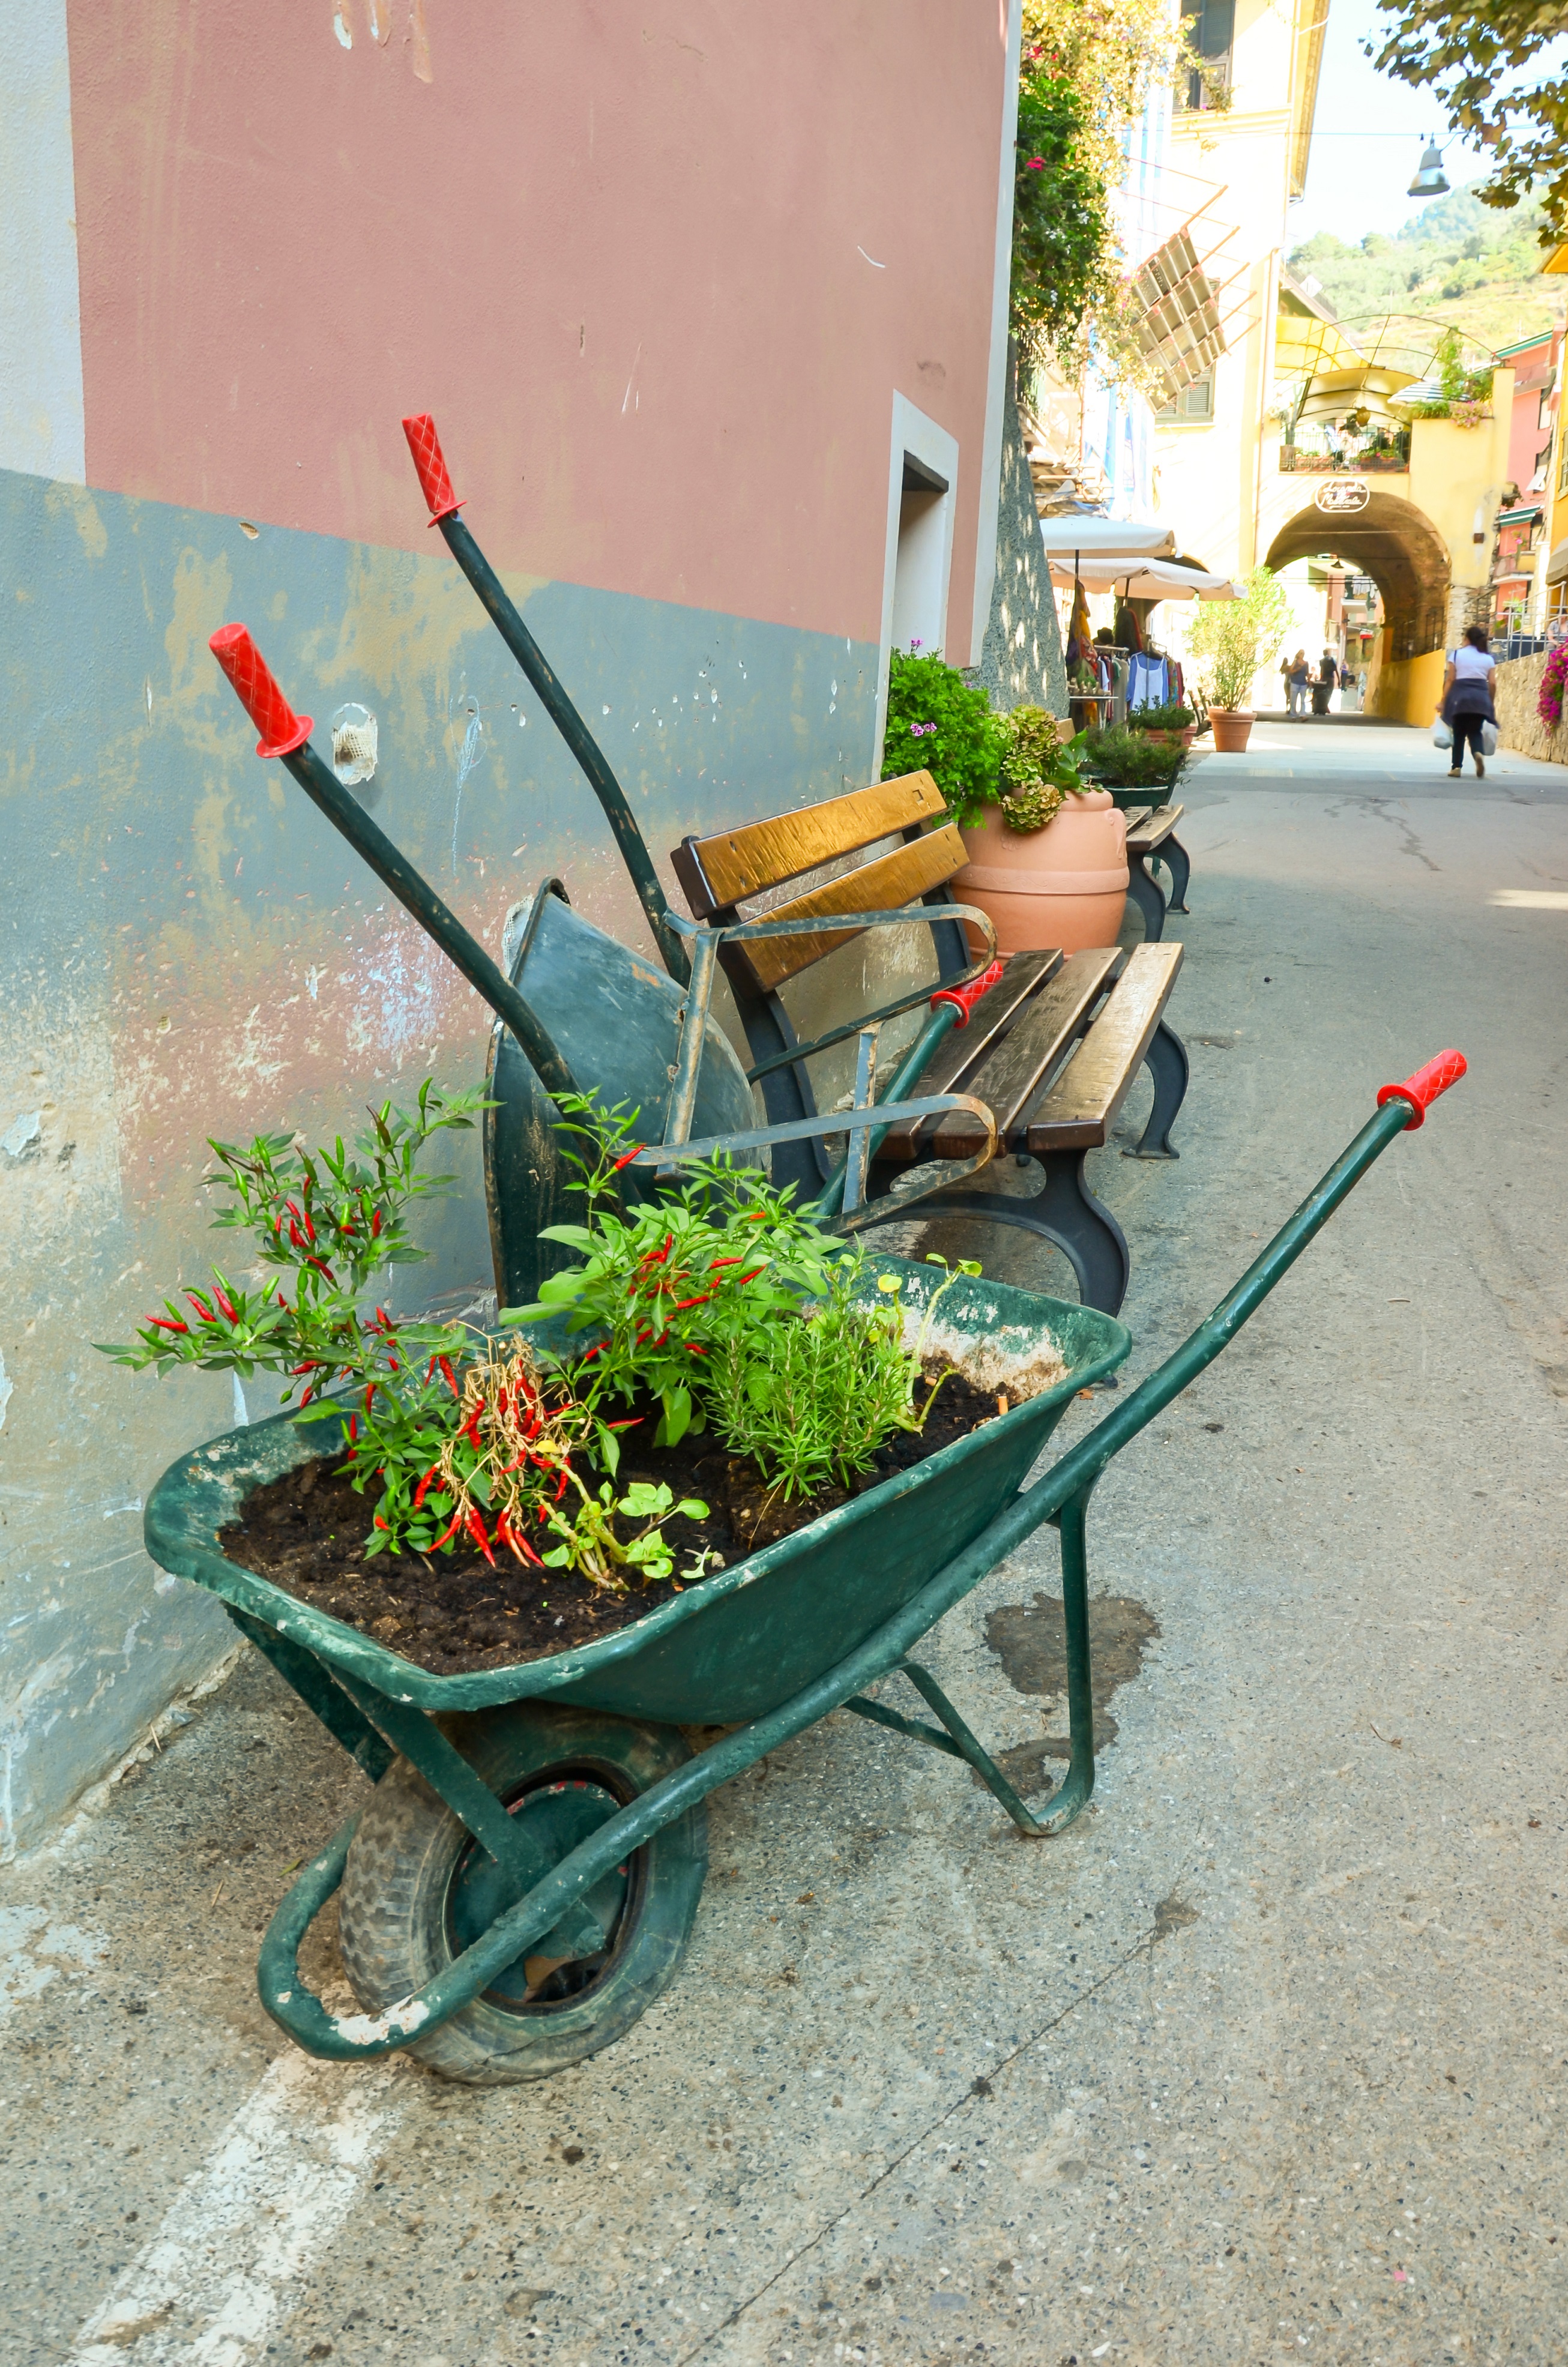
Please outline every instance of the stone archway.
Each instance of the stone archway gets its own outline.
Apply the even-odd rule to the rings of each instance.
[[[1449,549],[1429,519],[1409,501],[1372,489],[1364,506],[1357,511],[1325,511],[1312,503],[1292,515],[1276,535],[1267,553],[1267,564],[1275,571],[1300,558],[1332,552],[1376,583],[1384,603],[1387,633],[1385,659],[1401,665],[1443,650],[1447,627],[1450,570]]]

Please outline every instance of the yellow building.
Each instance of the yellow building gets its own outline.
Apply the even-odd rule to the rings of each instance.
[[[1210,281],[1221,283],[1220,324],[1225,347],[1202,380],[1157,418],[1157,503],[1190,550],[1216,572],[1242,576],[1261,561],[1278,571],[1301,559],[1333,562],[1373,580],[1381,595],[1381,640],[1369,668],[1370,709],[1415,723],[1428,721],[1437,703],[1445,654],[1471,623],[1489,620],[1493,524],[1507,488],[1514,372],[1497,368],[1490,402],[1458,417],[1416,417],[1400,402],[1417,376],[1358,345],[1285,268],[1289,200],[1303,191],[1326,12],[1323,0],[1297,0],[1290,14],[1265,0],[1206,0],[1187,17],[1196,47],[1214,60],[1189,85],[1175,122],[1170,158],[1175,187],[1193,192],[1193,232]],[[1254,694],[1261,704],[1279,703],[1273,659]],[[1552,541],[1568,537],[1566,499]],[[1181,621],[1166,610],[1173,643],[1181,638]]]

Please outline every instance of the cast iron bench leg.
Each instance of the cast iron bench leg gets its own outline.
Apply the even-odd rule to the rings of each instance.
[[[1129,854],[1129,895],[1138,907],[1144,923],[1144,942],[1157,943],[1162,935],[1167,900],[1148,870],[1142,855]]]
[[[1180,1156],[1169,1141],[1169,1132],[1185,1097],[1189,1075],[1189,1064],[1183,1042],[1162,1018],[1145,1052],[1143,1065],[1150,1070],[1154,1090],[1153,1102],[1146,1126],[1137,1146],[1124,1150],[1123,1156],[1149,1159],[1175,1159]]]
[[[1113,1214],[1095,1196],[1084,1171],[1084,1150],[1047,1153],[1041,1161],[1047,1179],[1042,1189],[1031,1198],[988,1192],[936,1193],[903,1208],[890,1207],[886,1221],[922,1221],[940,1216],[982,1217],[1026,1229],[1051,1240],[1072,1263],[1083,1303],[1112,1315],[1118,1312],[1129,1285],[1130,1258],[1125,1237]]]
[[[1167,838],[1159,851],[1159,859],[1165,863],[1170,872],[1173,885],[1166,909],[1185,912],[1188,912],[1186,899],[1190,869],[1189,856],[1173,834]]]

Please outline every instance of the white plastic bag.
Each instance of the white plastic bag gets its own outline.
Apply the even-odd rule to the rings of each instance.
[[[1495,724],[1488,721],[1483,723],[1482,737],[1483,754],[1486,757],[1490,757],[1495,754],[1498,745],[1498,731]]]
[[[1432,729],[1432,742],[1437,748],[1447,750],[1452,747],[1452,732],[1448,723],[1440,716],[1435,719]]]

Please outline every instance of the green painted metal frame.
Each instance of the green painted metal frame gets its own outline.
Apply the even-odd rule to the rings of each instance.
[[[1205,1322],[1033,1486],[1022,1489],[876,1630],[783,1702],[756,1716],[616,1814],[507,1908],[484,1934],[417,1994],[377,2016],[335,2016],[301,1983],[296,1959],[305,1931],[340,1883],[354,1827],[351,1819],[304,1872],[278,1908],[259,1954],[258,1983],[265,2009],[308,2052],[340,2061],[382,2056],[440,2025],[564,1920],[609,1869],[698,1801],[834,1710],[845,1707],[964,1760],[979,1772],[1026,1836],[1057,1834],[1080,1814],[1095,1784],[1085,1522],[1094,1488],[1115,1455],[1214,1361],[1397,1133],[1420,1121],[1419,1105],[1397,1097],[1386,1101]],[[1062,1542],[1071,1746],[1068,1772],[1041,1818],[1028,1810],[927,1673],[908,1659],[914,1647],[956,1603],[1047,1522],[1057,1525]],[[307,1643],[301,1648],[358,1719],[327,1723],[364,1765],[368,1735],[407,1752],[483,1847],[502,1840],[494,1819],[499,1807],[424,1708],[368,1678],[369,1665],[402,1667],[411,1683],[417,1672],[365,1645],[366,1676],[358,1677],[339,1649],[330,1677]],[[909,1679],[941,1720],[941,1732],[870,1699],[866,1689],[895,1671]],[[1102,1376],[1127,1353],[1122,1328],[1100,1318],[1111,1344],[1069,1380]],[[259,1624],[244,1600],[243,1573],[227,1565],[233,1583],[221,1586],[248,1634]],[[539,1664],[512,1673],[511,1695],[538,1689]],[[264,1644],[290,1682],[300,1683],[301,1664]],[[158,1554],[156,1492],[148,1508],[149,1546]],[[847,1506],[813,1527],[824,1532],[855,1510]],[[296,1609],[290,1626],[308,1630],[312,1614]],[[969,1441],[942,1452],[959,1457]]]

